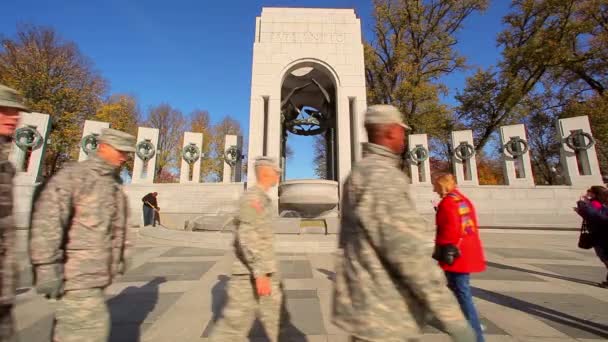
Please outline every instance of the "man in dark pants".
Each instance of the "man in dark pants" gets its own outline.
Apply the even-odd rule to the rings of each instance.
[[[157,203],[157,198],[158,192],[148,193],[148,194],[142,198],[143,206],[144,226],[150,225],[155,226],[156,219],[155,218],[155,212],[159,211]]]

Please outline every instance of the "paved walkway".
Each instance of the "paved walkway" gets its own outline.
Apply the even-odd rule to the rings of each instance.
[[[474,276],[475,300],[486,329],[487,341],[596,341],[608,339],[608,289],[599,288],[594,284],[605,277],[605,270],[592,252],[576,249],[577,232],[551,231],[483,230],[482,234],[489,263],[488,271]],[[131,239],[133,245],[130,250],[133,261],[130,271],[107,290],[112,322],[111,341],[204,341],[212,325],[213,319],[223,305],[231,258],[222,244],[217,248],[210,248],[208,243],[171,242],[152,237],[138,237],[136,233]],[[287,247],[297,242],[298,237],[282,238],[282,246],[279,250],[280,266],[284,278],[291,319],[289,329],[290,341],[319,341],[336,342],[347,341],[346,335],[330,323],[333,256],[328,252],[308,253]],[[17,312],[21,341],[31,342],[48,341],[52,312],[51,306],[25,287],[19,296]],[[424,341],[450,341],[431,325],[426,330]],[[250,334],[252,341],[264,341],[264,331],[255,323]],[[336,237],[318,236],[326,244]],[[25,286],[29,282],[26,271],[21,280]],[[199,234],[193,241],[201,241]]]

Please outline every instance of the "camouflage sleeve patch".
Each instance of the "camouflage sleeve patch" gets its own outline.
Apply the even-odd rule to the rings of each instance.
[[[257,213],[261,215],[263,213],[264,209],[262,204],[260,200],[258,199],[254,199],[250,201],[249,204]]]

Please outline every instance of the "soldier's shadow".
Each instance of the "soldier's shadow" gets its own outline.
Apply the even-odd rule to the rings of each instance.
[[[157,277],[141,287],[135,286],[131,286],[123,290],[121,293],[107,301],[111,319],[111,329],[109,342],[135,342],[140,341],[142,330],[142,326],[146,319],[156,306],[159,298],[159,285],[167,281],[164,277]]]
[[[202,337],[209,337],[213,330],[214,325],[220,317],[226,304],[228,276],[220,275],[217,282],[211,290],[212,300],[212,309],[213,315],[203,332]],[[292,324],[290,315],[287,309],[287,303],[284,299],[281,309],[281,324],[280,329],[281,333],[280,342],[303,342],[307,341],[305,334]],[[251,341],[267,341],[269,340],[263,325],[257,318],[251,328],[248,336]]]

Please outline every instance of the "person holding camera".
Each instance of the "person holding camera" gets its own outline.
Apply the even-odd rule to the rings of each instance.
[[[585,249],[594,248],[596,254],[608,271],[608,189],[602,186],[592,186],[587,191],[586,195],[581,197],[574,209],[583,219],[583,225],[582,230],[587,230],[589,235],[587,239],[583,239],[583,234],[579,240],[579,247]],[[603,288],[608,288],[608,273],[605,279],[597,285]]]
[[[440,267],[444,270],[449,287],[456,297],[465,316],[477,334],[477,342],[483,342],[484,339],[481,326],[477,312],[473,302],[470,286],[470,274],[484,271],[486,267],[482,244],[479,236],[476,212],[472,202],[457,189],[455,177],[451,174],[440,174],[433,179],[433,190],[442,198],[436,209],[436,244],[433,258],[439,261]]]

